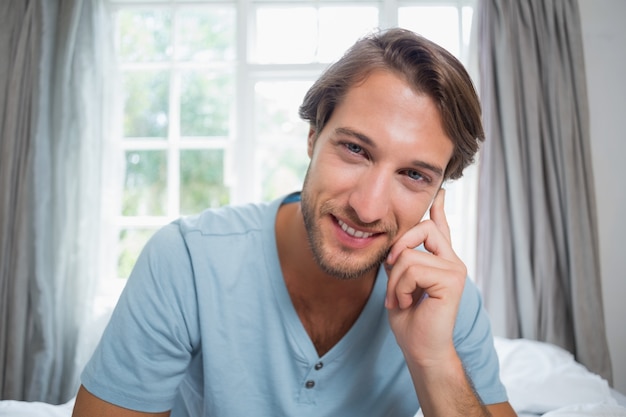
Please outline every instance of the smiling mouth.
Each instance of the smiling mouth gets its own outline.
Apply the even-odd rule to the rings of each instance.
[[[374,235],[375,233],[366,232],[358,230],[355,229],[349,226],[341,220],[337,219],[339,225],[344,232],[353,237],[363,239],[368,238]]]

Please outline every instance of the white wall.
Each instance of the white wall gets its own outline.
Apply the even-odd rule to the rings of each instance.
[[[626,24],[626,0],[579,0],[584,42],[590,112],[592,154],[596,188],[599,234],[599,243],[604,303],[608,342],[612,359],[615,388],[626,394],[626,250],[626,185],[624,181],[626,170]]]

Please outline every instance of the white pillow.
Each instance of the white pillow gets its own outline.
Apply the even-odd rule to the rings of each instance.
[[[14,401],[10,400],[0,401],[0,417],[70,417],[72,413],[74,403],[74,399],[62,405],[55,405],[39,402]]]
[[[572,354],[565,350],[552,344],[524,339],[513,339],[495,338],[495,346],[499,356],[501,379],[507,389],[510,403],[517,412],[527,412],[541,414],[564,407],[576,404],[602,404],[613,405],[617,404],[616,400],[612,397],[608,383],[599,376],[589,371],[582,365],[576,362]]]
[[[592,417],[590,416],[599,417],[626,417],[626,408],[617,405],[601,404],[580,404],[564,407],[544,414],[543,417]]]

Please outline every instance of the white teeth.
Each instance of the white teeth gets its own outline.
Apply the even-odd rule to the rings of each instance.
[[[347,224],[340,220],[338,220],[338,222],[342,229],[344,231],[348,234],[354,237],[359,238],[367,238],[373,235],[373,233],[370,233],[356,230],[353,228],[348,226]]]

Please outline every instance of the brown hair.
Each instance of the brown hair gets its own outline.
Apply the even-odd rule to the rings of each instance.
[[[438,107],[442,120],[444,130],[454,143],[454,151],[445,173],[445,178],[456,179],[461,177],[464,169],[474,161],[474,156],[478,150],[480,141],[484,140],[484,133],[482,128],[480,103],[472,81],[462,64],[451,54],[443,48],[425,38],[405,29],[395,28],[369,35],[356,42],[344,55],[341,59],[329,67],[308,91],[299,110],[300,118],[309,122],[316,135],[320,133],[335,109],[351,87],[364,80],[372,71],[380,69],[392,71],[403,76],[412,85],[416,92],[425,94],[432,98]]]

